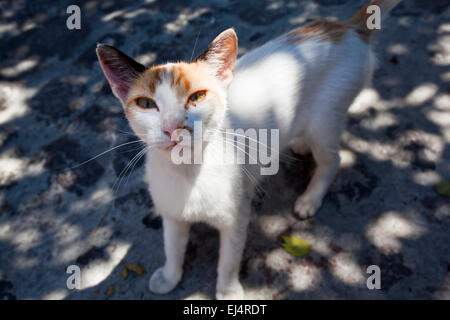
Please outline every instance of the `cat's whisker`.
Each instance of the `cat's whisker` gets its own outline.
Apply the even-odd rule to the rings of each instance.
[[[132,173],[132,172],[137,164],[140,160],[146,153],[149,149],[150,148],[145,148],[145,149],[141,151],[139,156],[129,171],[129,173],[126,181],[125,182],[125,186],[127,185],[130,177]]]
[[[128,170],[137,158],[141,155],[146,154],[144,153],[148,150],[147,147],[146,147],[136,154],[124,168],[116,179],[116,180],[113,185],[112,188],[114,194],[118,192],[119,188],[120,188],[121,182],[125,176],[127,174]]]
[[[254,185],[257,189],[260,188],[260,191],[265,192],[265,190],[261,187],[260,186],[257,179],[243,166],[240,166],[241,170],[246,174],[249,179]],[[236,146],[228,140],[225,139],[224,142],[235,147],[243,152],[251,158],[256,161],[256,159],[252,158],[250,154],[248,153],[243,149],[237,146]]]
[[[224,139],[224,141],[230,145],[234,146],[236,148],[244,153],[244,154],[249,156],[249,158],[257,163],[257,159],[253,157],[252,156],[251,154],[244,149],[236,145],[234,145],[234,140]]]
[[[145,148],[139,152],[127,165],[121,172],[117,178],[116,178],[114,183],[112,187],[113,193],[113,195],[117,193],[120,187],[120,179],[121,177],[124,173],[127,168],[130,164],[136,157],[137,156],[142,153],[142,155],[146,153],[142,151],[146,151],[150,148],[147,147],[143,147]],[[114,203],[111,203],[105,210],[99,221],[97,223],[93,230],[90,233],[90,235],[94,234],[98,229],[101,224],[106,217],[110,210],[114,205]],[[115,186],[119,180],[119,184],[116,190],[115,191]]]
[[[266,192],[261,186],[257,179],[252,175],[250,171],[243,166],[240,166],[240,169],[246,174],[249,179],[253,184],[255,186],[256,190],[263,194],[267,193]]]
[[[135,148],[130,149],[122,151],[116,151],[119,153],[123,154],[132,152],[140,150],[139,151],[142,149],[143,145],[141,145]]]
[[[118,129],[117,130],[118,132],[122,134],[135,135],[135,133],[134,132],[130,132]]]
[[[196,46],[203,26],[201,24],[199,31],[195,40],[193,49],[191,54],[190,61],[191,63],[195,52]]]
[[[258,148],[254,147],[251,146],[241,141],[232,139],[224,138],[233,143],[238,143],[243,146],[246,147],[247,147],[252,150],[256,150],[254,151],[258,152]],[[291,163],[290,161],[286,160],[281,160],[284,161]]]
[[[100,157],[105,154],[118,148],[124,146],[134,143],[143,142],[143,141],[139,139],[140,140],[136,140],[129,142],[124,143],[109,149],[87,160],[81,163],[67,169],[68,170],[74,169],[83,165]]]
[[[126,176],[129,170],[138,157],[146,151],[146,149],[145,147],[136,154],[134,156],[127,164],[122,170],[117,178],[118,180],[119,181],[115,182],[112,188],[115,193],[118,192],[119,189],[121,184],[121,180]]]
[[[245,154],[249,156],[249,158],[257,163],[257,159],[251,156],[250,153],[238,146],[234,144],[236,141],[229,139],[225,138],[224,141],[230,145],[234,146],[236,148],[241,151]]]
[[[242,137],[247,138],[252,141],[264,147],[269,149],[280,156],[280,158],[286,158],[282,161],[291,162],[297,162],[302,161],[299,159],[286,154],[285,152],[281,152],[272,148],[261,142],[249,136],[239,134],[231,132],[229,132],[217,129],[209,129],[207,130],[214,131],[227,135],[227,134],[232,135],[238,137]],[[242,142],[238,140],[235,141],[238,142],[242,144]],[[230,140],[233,141],[235,140]]]
[[[150,135],[148,133],[132,132],[125,131],[117,129],[118,132],[122,134],[129,135],[137,136],[138,135],[146,136]]]
[[[239,165],[240,168],[244,173],[250,181],[261,194],[268,194],[268,192],[263,188],[259,182],[259,180],[247,169],[246,169],[244,165]],[[243,152],[250,157],[252,156],[249,154],[244,150],[239,147],[234,145],[236,141],[228,139],[225,138],[223,141],[236,148]]]
[[[230,131],[226,131],[218,129],[208,129],[210,130],[219,132],[227,135],[227,134],[239,137],[249,138],[248,139],[261,145],[265,147],[278,153],[279,153],[279,151],[273,150],[274,149],[270,147],[263,143],[258,140],[246,135],[238,134]]]

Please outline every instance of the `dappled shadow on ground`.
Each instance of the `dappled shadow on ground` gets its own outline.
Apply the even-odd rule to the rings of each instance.
[[[52,298],[91,299],[116,298],[137,299],[214,297],[218,244],[217,231],[203,225],[194,226],[186,257],[185,277],[175,292],[163,297],[152,295],[147,288],[149,274],[163,263],[161,221],[151,213],[152,201],[142,180],[142,160],[133,162],[126,173],[127,166],[141,148],[125,121],[121,108],[112,95],[97,64],[94,49],[97,42],[112,44],[148,65],[195,56],[218,32],[233,25],[240,37],[240,54],[290,29],[320,16],[347,18],[365,1],[325,1],[283,2],[265,1],[264,5],[251,1],[243,3],[216,0],[208,4],[173,1],[87,1],[82,6],[82,29],[78,31],[65,28],[65,9],[70,3],[12,1],[3,5],[0,35],[0,254],[0,297],[5,298]],[[290,213],[296,197],[303,191],[315,165],[310,156],[283,164],[278,175],[264,179],[261,185],[265,192],[253,199],[253,216],[241,272],[247,298],[449,298],[449,242],[450,201],[436,195],[432,188],[435,183],[450,176],[449,121],[450,99],[449,36],[449,10],[445,1],[412,1],[396,8],[373,44],[380,62],[371,89],[350,110],[347,128],[342,139],[342,167],[314,221],[299,221]],[[280,247],[281,235],[297,235],[312,243],[312,252],[305,258],[292,258]],[[83,290],[67,291],[65,269],[72,264],[80,265],[83,275]],[[366,288],[366,266],[378,264],[382,271],[382,290],[371,291]],[[126,280],[121,278],[122,262],[129,263],[139,261],[148,271],[142,276],[131,273]],[[73,167],[111,147],[130,142],[125,146],[78,167]],[[115,293],[106,291],[112,284]]]

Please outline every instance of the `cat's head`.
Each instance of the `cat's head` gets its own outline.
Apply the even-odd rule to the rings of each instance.
[[[237,37],[233,29],[228,29],[216,37],[205,51],[193,63],[181,62],[152,66],[147,68],[113,47],[99,44],[97,48],[97,55],[102,68],[114,94],[121,102],[130,125],[137,135],[149,145],[164,150],[169,150],[175,145],[171,138],[176,140],[177,132],[190,132],[192,141],[203,138],[194,132],[194,121],[202,121],[202,132],[218,129],[224,118],[226,107],[226,91],[233,77],[233,72],[237,54]]]

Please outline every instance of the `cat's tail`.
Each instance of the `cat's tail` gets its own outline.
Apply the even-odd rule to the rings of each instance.
[[[355,30],[361,37],[364,41],[368,42],[373,34],[378,30],[381,23],[387,15],[395,6],[401,2],[401,0],[372,0],[372,1],[359,10],[348,22],[349,24],[353,26]],[[380,13],[379,17],[375,16]],[[382,21],[375,21],[379,19]]]

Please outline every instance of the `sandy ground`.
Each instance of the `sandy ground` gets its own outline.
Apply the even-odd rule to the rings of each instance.
[[[196,36],[200,33],[195,55],[222,29],[234,26],[240,40],[240,55],[278,35],[319,17],[347,19],[366,1],[341,0],[289,1],[98,1],[94,0],[81,3],[82,30],[67,30],[66,25],[66,7],[73,1],[2,1],[0,8],[0,298],[7,299],[210,299],[214,297],[218,243],[218,232],[204,225],[194,226],[187,252],[184,278],[176,290],[165,296],[153,295],[148,289],[149,275],[164,262],[161,220],[152,214],[152,201],[142,180],[142,160],[126,175],[117,191],[112,189],[121,172],[137,151],[131,146],[120,148],[77,168],[70,168],[118,144],[135,139],[99,68],[94,49],[97,42],[112,44],[146,64],[191,58]],[[306,186],[314,164],[310,156],[283,164],[279,174],[263,181],[264,194],[253,199],[253,215],[241,271],[241,277],[247,299],[379,299],[402,298],[450,299],[450,199],[438,196],[432,188],[435,183],[450,176],[450,11],[447,0],[410,0],[396,8],[372,43],[380,63],[372,85],[350,109],[348,123],[341,142],[342,167],[314,221],[300,222],[292,214],[293,202]],[[296,235],[312,243],[311,253],[303,258],[293,258],[280,247],[281,235]],[[381,267],[381,290],[368,290],[366,269],[370,264]],[[81,267],[82,289],[69,290],[66,284],[70,264]],[[140,275],[130,272],[126,280],[120,276],[125,264],[139,262],[146,272]],[[106,211],[106,217],[95,233],[90,234]]]

